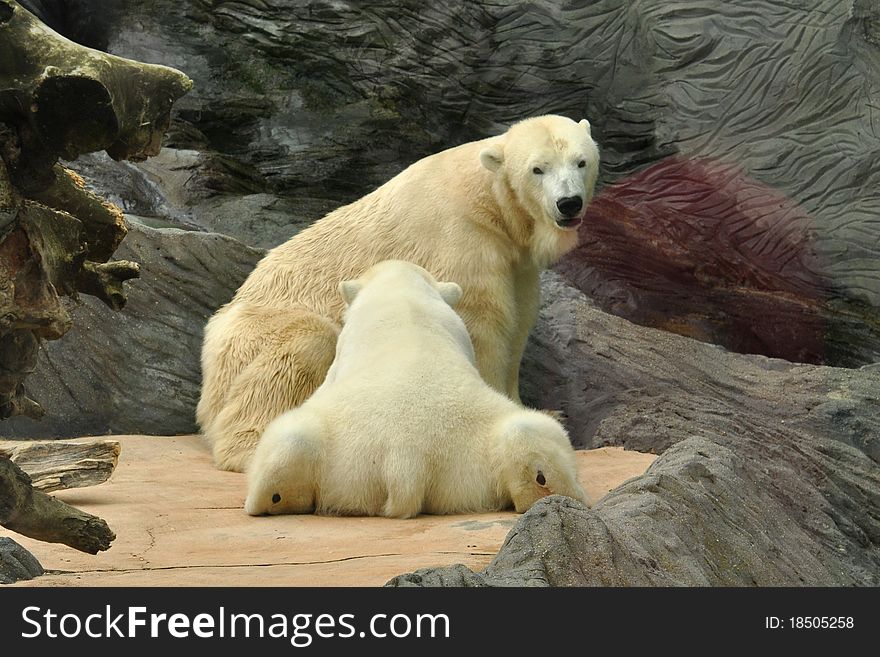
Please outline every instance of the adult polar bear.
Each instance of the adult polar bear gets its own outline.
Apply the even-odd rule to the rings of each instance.
[[[419,160],[373,192],[335,211],[267,253],[230,301],[206,325],[202,356],[203,386],[196,416],[219,468],[243,472],[267,423],[283,412],[300,404],[319,386],[331,364],[345,304],[336,291],[340,280],[355,279],[379,260],[400,259],[416,263],[441,280],[458,282],[465,293],[456,308],[469,330],[481,376],[493,387],[518,402],[520,360],[539,307],[539,272],[577,245],[577,227],[592,196],[598,172],[599,155],[587,120],[577,122],[552,114],[519,121],[502,135],[458,146]]]

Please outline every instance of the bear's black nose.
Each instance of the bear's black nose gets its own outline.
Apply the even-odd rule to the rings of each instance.
[[[563,215],[570,218],[575,216],[580,212],[583,207],[583,202],[581,196],[573,196],[571,197],[563,197],[557,201],[557,207]]]

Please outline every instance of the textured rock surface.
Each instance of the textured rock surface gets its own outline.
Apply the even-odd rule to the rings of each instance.
[[[742,168],[710,159],[670,157],[604,189],[591,205],[580,233],[580,245],[556,267],[569,281],[599,303],[603,309],[646,326],[661,328],[723,346],[741,353],[759,353],[794,361],[855,366],[880,360],[880,315],[875,307],[833,291],[835,278],[827,266],[834,260],[819,252],[824,240],[816,235],[816,219],[790,197],[747,174]],[[865,262],[866,270],[877,274],[876,266]]]
[[[528,357],[544,362],[545,389],[541,398],[549,407],[562,408],[588,445],[619,445],[663,454],[643,475],[620,486],[590,510],[566,498],[554,497],[541,502],[520,519],[491,565],[478,574],[460,566],[409,573],[392,580],[392,585],[453,586],[522,585],[876,585],[880,583],[880,382],[875,368],[852,370],[790,364],[783,361],[734,354],[689,339],[635,326],[598,310],[559,281],[547,280],[545,285],[556,297],[544,311],[544,326]]]
[[[130,211],[233,235],[253,246],[270,247],[327,211],[374,188],[409,163],[433,151],[496,132],[519,118],[547,111],[590,118],[603,155],[602,182],[614,184],[602,207],[582,231],[607,246],[579,251],[565,267],[570,278],[608,310],[637,322],[722,344],[734,350],[849,367],[877,361],[880,353],[880,221],[880,170],[874,165],[880,145],[880,6],[870,0],[810,0],[798,3],[701,1],[687,6],[662,0],[561,3],[544,0],[504,3],[389,3],[364,7],[328,1],[286,0],[273,3],[153,0],[34,0],[28,3],[67,35],[126,57],[177,66],[197,82],[180,104],[166,155],[145,165],[110,165],[88,176],[99,189],[122,195],[128,185],[140,188],[127,201],[146,208]],[[757,306],[765,321],[748,323]],[[700,262],[709,250],[719,251],[709,262]]]
[[[727,432],[741,431],[745,416],[773,427],[784,421],[785,426],[842,440],[880,461],[880,365],[852,369],[812,366],[759,356],[731,353],[722,348],[661,331],[640,327],[600,311],[580,292],[568,286],[556,273],[547,273],[542,280],[543,306],[524,357],[523,368],[531,374],[522,384],[522,399],[537,407],[559,409],[566,414],[575,444],[586,448],[615,443],[633,449],[658,453],[695,430],[689,421],[695,417]],[[629,409],[625,425],[610,428],[602,422],[621,409]]]
[[[137,432],[160,434],[195,432],[194,410],[200,387],[200,350],[204,324],[217,307],[228,301],[263,253],[226,236],[173,229],[154,229],[130,220],[130,231],[117,253],[122,257],[141,263],[141,284],[131,287],[127,307],[115,313],[96,300],[86,298],[70,312],[75,325],[65,339],[43,345],[35,373],[27,380],[26,389],[53,411],[38,422],[21,417],[5,421],[1,430],[6,437],[62,437]]]
[[[23,580],[29,580],[43,574],[43,569],[39,562],[24,548],[9,537],[0,537],[0,584],[8,584]]]

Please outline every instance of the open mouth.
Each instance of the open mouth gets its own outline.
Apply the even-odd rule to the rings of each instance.
[[[559,217],[556,219],[556,223],[560,228],[567,229],[575,228],[581,224],[583,217],[579,215],[572,217]]]

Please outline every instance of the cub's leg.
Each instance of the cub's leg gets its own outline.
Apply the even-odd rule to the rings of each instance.
[[[383,471],[385,479],[387,494],[387,498],[382,511],[382,516],[397,518],[411,518],[417,516],[423,508],[427,482],[427,465],[424,459],[415,454],[398,453],[386,455]]]
[[[269,424],[259,443],[248,471],[248,493],[245,505],[246,512],[251,515],[312,513],[315,509],[320,487],[321,463],[323,456],[323,444],[326,439],[325,430],[319,417],[294,410],[284,414]]]

